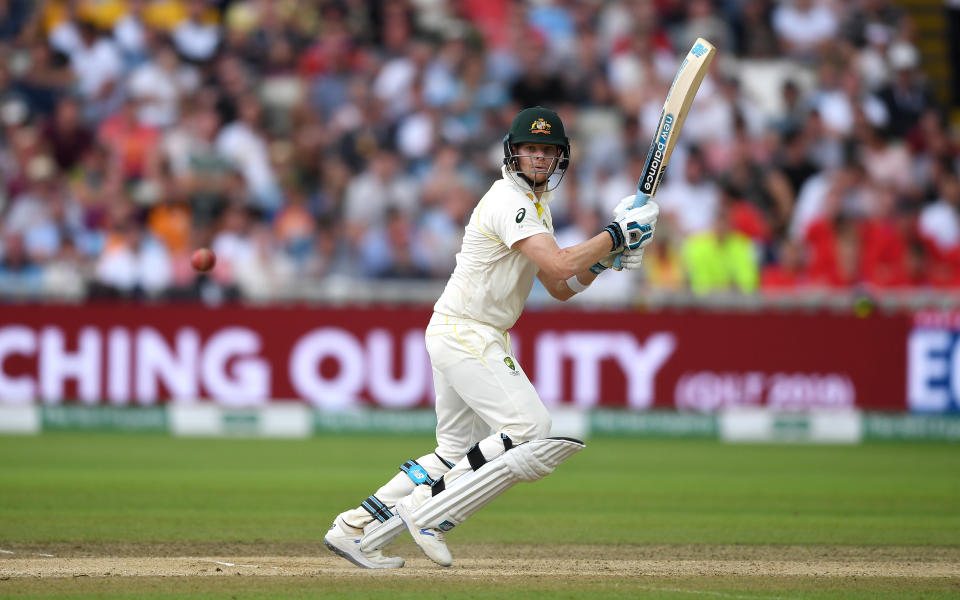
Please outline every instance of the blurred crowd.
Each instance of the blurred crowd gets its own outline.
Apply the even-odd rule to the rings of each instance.
[[[662,104],[680,60],[698,36],[713,41],[720,53],[695,102],[657,199],[663,210],[656,243],[648,249],[643,273],[604,275],[591,293],[617,299],[645,288],[693,293],[960,287],[960,154],[943,106],[938,105],[923,71],[911,20],[887,0],[529,0],[49,0],[0,0],[0,293],[97,297],[194,298],[212,288],[223,298],[269,298],[290,286],[362,279],[445,279],[452,270],[465,220],[502,165],[502,137],[518,109],[539,104],[559,111],[573,142],[573,163],[551,206],[560,245],[576,243],[600,230],[618,201],[634,191]],[[189,254],[197,247],[211,247],[219,257],[215,270],[203,276],[190,269]]]

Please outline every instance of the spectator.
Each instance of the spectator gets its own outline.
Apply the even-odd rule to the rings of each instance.
[[[120,110],[101,124],[97,134],[98,141],[109,151],[111,164],[120,170],[126,182],[143,178],[155,179],[158,175],[160,155],[159,148],[162,133],[158,128],[143,122],[138,117],[138,112],[142,105],[139,101],[132,100],[123,104]]]
[[[841,168],[831,171],[824,171],[808,179],[801,189],[795,206],[790,228],[790,235],[796,239],[802,239],[807,235],[807,230],[812,222],[826,215],[841,213],[845,216],[854,218],[868,213],[865,171],[860,163],[848,156],[847,162]]]
[[[890,116],[889,125],[890,134],[900,137],[906,135],[917,122],[925,110],[931,106],[932,98],[925,80],[917,68],[919,64],[919,51],[909,43],[900,41],[891,45],[888,51],[888,59],[893,70],[892,82],[880,91],[880,98],[885,103]]]
[[[872,205],[870,214],[860,222],[861,267],[863,282],[877,288],[903,287],[910,282],[908,272],[908,258],[909,244],[905,230],[906,226],[896,212],[896,195],[890,187],[875,184],[871,190]]]
[[[731,37],[730,29],[726,22],[718,16],[711,0],[692,0],[686,3],[686,16],[682,24],[677,28],[674,37],[674,47],[681,50],[690,49],[699,37],[710,40],[721,52],[727,52],[733,49],[730,41]]]
[[[600,172],[605,176],[603,180],[597,182],[597,186],[591,186],[591,192],[595,189],[596,193],[584,196],[580,204],[584,210],[595,210],[607,212],[619,203],[621,199],[628,195],[636,193],[638,182],[642,176],[646,162],[648,148],[635,146],[630,150],[627,160],[626,169],[617,169],[615,163],[600,168]]]
[[[187,0],[187,17],[175,26],[172,33],[172,38],[178,52],[186,59],[196,63],[201,63],[211,60],[215,56],[221,40],[221,36],[218,20],[218,16],[212,7],[213,3],[208,0]]]
[[[812,97],[811,106],[821,118],[828,135],[838,138],[845,138],[853,133],[853,127],[861,115],[874,127],[885,127],[890,119],[889,111],[880,99],[862,89],[859,73],[843,64],[827,61],[819,68],[819,87]]]
[[[42,289],[43,270],[41,266],[30,260],[24,250],[22,238],[17,233],[7,233],[0,236],[0,274],[0,284],[7,294],[34,296],[39,295]]]
[[[18,250],[26,253],[30,263],[40,265],[54,256],[58,251],[63,237],[62,224],[65,202],[63,186],[57,173],[55,163],[51,157],[45,154],[40,154],[30,159],[26,167],[28,186],[22,193],[14,197],[6,217],[4,230],[9,233],[17,235]]]
[[[288,202],[276,216],[274,220],[274,234],[279,246],[287,253],[296,265],[302,269],[307,262],[313,251],[313,246],[316,229],[316,222],[307,208],[306,200],[300,192],[290,191],[287,195]]]
[[[123,65],[122,58],[113,41],[101,35],[96,26],[89,22],[81,22],[77,28],[76,38],[66,33],[66,41],[57,41],[57,30],[52,34],[51,43],[70,57],[70,65],[76,77],[78,92],[87,100],[104,100],[109,96],[122,73]],[[64,28],[71,26],[71,22],[65,22],[59,27]]]
[[[390,119],[394,120],[407,113],[412,109],[414,101],[414,88],[417,77],[429,60],[432,50],[426,42],[417,40],[409,43],[402,53],[385,62],[373,82],[373,91],[375,96],[385,107],[386,113]]]
[[[694,294],[702,295],[714,292],[734,291],[746,294],[756,291],[758,284],[758,264],[754,245],[748,237],[733,228],[731,216],[731,206],[724,202],[718,209],[714,227],[709,230],[703,230],[687,237],[682,248],[683,261],[691,289]]]
[[[859,269],[860,261],[860,238],[856,223],[839,212],[832,211],[826,215],[815,220],[806,231],[804,241],[808,253],[807,268],[803,277],[811,286],[838,289],[849,288],[859,283],[861,278]]]
[[[20,33],[26,23],[30,15],[29,0],[10,0],[0,4],[0,43],[16,38]]]
[[[113,30],[113,37],[124,58],[127,65],[131,66],[139,63],[147,57],[147,31],[143,19],[143,15],[149,0],[128,0],[126,4],[127,12],[114,23]]]
[[[70,171],[77,165],[92,145],[94,140],[93,132],[81,121],[81,110],[79,102],[74,97],[64,97],[59,101],[53,118],[48,121],[43,130],[43,136],[50,148],[54,159],[58,168],[64,171]]]
[[[954,172],[946,171],[940,177],[937,198],[921,210],[918,225],[918,233],[926,248],[927,253],[930,257],[929,279],[936,285],[945,286],[955,286],[960,284],[960,177]]]
[[[841,25],[842,36],[858,47],[863,47],[878,39],[891,39],[897,30],[901,28],[904,15],[903,9],[888,0],[864,0],[855,4],[849,10]]]
[[[773,26],[780,39],[782,47],[788,55],[800,60],[810,61],[832,40],[838,29],[839,24],[833,8],[825,0],[785,0],[778,5],[773,14]]]
[[[213,222],[227,202],[227,195],[231,185],[232,172],[229,162],[216,150],[215,141],[220,122],[218,113],[202,99],[191,110],[184,123],[167,133],[163,143],[166,163],[173,177],[170,194],[189,203],[195,226],[203,227]]]
[[[66,55],[53,49],[42,40],[30,40],[22,51],[13,51],[9,57],[9,65],[0,66],[0,73],[9,67],[10,86],[4,95],[14,96],[23,103],[23,112],[28,115],[48,116],[53,113],[58,100],[75,80],[75,76],[70,67],[70,62]],[[92,111],[85,106],[84,115]],[[0,83],[5,83],[1,75]]]
[[[413,234],[413,225],[408,216],[394,206],[387,209],[384,224],[368,228],[361,249],[362,263],[370,276],[387,279],[422,279],[430,276],[428,262],[425,255],[417,245],[417,240]]]
[[[167,128],[177,123],[180,99],[185,92],[193,91],[194,74],[182,68],[174,49],[168,40],[160,39],[152,48],[152,58],[133,70],[127,82],[128,95],[138,103],[137,118],[140,123],[154,128]]]
[[[542,105],[560,105],[567,101],[568,95],[562,79],[557,73],[557,65],[551,64],[547,50],[547,43],[543,35],[536,31],[530,31],[520,48],[520,71],[510,87],[510,97],[518,106],[527,107]]]
[[[243,175],[249,194],[256,206],[267,213],[274,213],[280,206],[282,198],[270,160],[268,140],[263,130],[263,115],[261,103],[254,96],[247,94],[237,100],[236,107],[236,118],[221,129],[216,139],[216,149],[229,163]]]
[[[744,0],[742,7],[742,12],[734,23],[737,56],[750,59],[773,59],[777,57],[779,49],[779,41],[772,25],[772,9],[770,0]]]
[[[859,139],[861,151],[860,161],[872,181],[879,184],[888,186],[893,190],[902,194],[912,191],[915,187],[911,157],[905,145],[901,142],[894,142],[880,129],[862,121],[857,127],[857,135]]]
[[[670,222],[673,228],[682,236],[713,230],[720,199],[718,187],[708,176],[704,159],[700,151],[694,147],[688,154],[681,175],[674,172],[674,176],[669,176],[658,191],[657,199],[661,207],[661,219]]]
[[[291,260],[283,252],[278,252],[271,231],[265,224],[258,223],[251,226],[249,246],[245,252],[238,254],[234,266],[237,284],[244,297],[254,300],[266,300],[275,298],[278,290],[287,290],[294,281],[296,270]]]
[[[143,235],[133,218],[128,208],[117,206],[114,211],[110,231],[103,251],[97,263],[94,295],[109,298],[136,297],[146,294],[152,296],[160,294],[170,287],[172,280],[172,266],[166,247],[147,235]]]
[[[809,138],[797,130],[788,130],[781,138],[777,155],[774,160],[776,165],[784,175],[790,187],[790,191],[793,196],[797,195],[807,180],[818,172],[816,165],[810,160],[810,145]]]
[[[760,278],[760,287],[765,293],[788,292],[794,291],[805,284],[805,279],[803,259],[803,247],[794,240],[786,239],[781,241],[776,251],[776,259],[763,267]]]
[[[348,234],[355,243],[359,243],[368,227],[377,227],[385,225],[388,212],[393,209],[406,215],[411,215],[416,211],[418,190],[415,182],[401,172],[399,158],[393,150],[381,147],[373,157],[367,170],[351,179],[345,192],[344,215]]]

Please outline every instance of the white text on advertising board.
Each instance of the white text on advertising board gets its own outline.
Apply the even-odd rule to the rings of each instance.
[[[907,345],[907,394],[910,410],[918,412],[943,412],[960,410],[960,332],[956,329],[923,327],[912,330],[909,335]]]
[[[337,327],[316,328],[301,335],[288,351],[285,366],[264,358],[263,338],[256,330],[238,326],[221,328],[205,338],[193,327],[178,327],[167,337],[153,327],[83,327],[68,336],[61,327],[0,326],[0,403],[29,403],[38,399],[53,404],[65,401],[69,383],[76,386],[76,397],[80,402],[149,405],[165,399],[189,403],[204,395],[225,406],[256,406],[277,397],[277,370],[285,369],[295,396],[323,409],[336,409],[354,406],[364,394],[380,406],[403,409],[433,399],[431,370],[423,341],[423,330],[414,328],[400,334],[376,327],[360,335]],[[673,333],[657,332],[642,339],[630,333],[615,331],[543,331],[533,337],[530,361],[535,368],[535,383],[545,403],[553,405],[568,401],[585,408],[600,404],[602,363],[617,365],[625,380],[625,405],[639,410],[653,405],[655,378],[677,347]],[[32,371],[14,373],[5,369],[5,360],[16,356],[36,364]],[[321,366],[328,360],[337,367],[325,373]],[[523,360],[518,338],[513,343],[519,359]]]

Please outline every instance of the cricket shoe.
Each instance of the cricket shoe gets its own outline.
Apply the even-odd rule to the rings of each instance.
[[[444,532],[431,528],[421,528],[417,526],[412,516],[413,509],[408,506],[409,496],[397,503],[395,510],[402,520],[418,546],[426,556],[442,567],[448,567],[452,565],[452,556],[446,545]]]
[[[362,568],[377,569],[402,568],[405,563],[404,559],[399,557],[387,557],[383,555],[381,550],[362,551],[360,547],[360,540],[363,534],[363,530],[352,527],[346,524],[339,516],[331,526],[324,538],[323,542],[334,553]]]

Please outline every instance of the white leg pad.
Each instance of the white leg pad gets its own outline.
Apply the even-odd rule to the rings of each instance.
[[[414,510],[413,518],[417,527],[432,528],[449,531],[518,482],[539,480],[549,474],[564,460],[585,447],[581,441],[566,438],[545,438],[518,445],[473,471],[460,476],[446,489],[435,496],[430,497]],[[406,529],[397,516],[366,530],[361,541],[361,550],[373,550],[384,547]]]
[[[461,476],[452,487],[437,495],[430,498],[415,510],[413,516],[417,526],[423,528],[433,528],[447,531],[460,524],[477,511],[520,481],[535,481],[548,475],[564,460],[585,447],[581,441],[564,438],[545,438],[518,445],[475,471]]]
[[[360,542],[361,551],[368,551],[382,549],[392,542],[397,537],[407,529],[398,514],[394,514],[390,519],[382,523],[374,521],[367,525],[364,529],[364,533]]]

